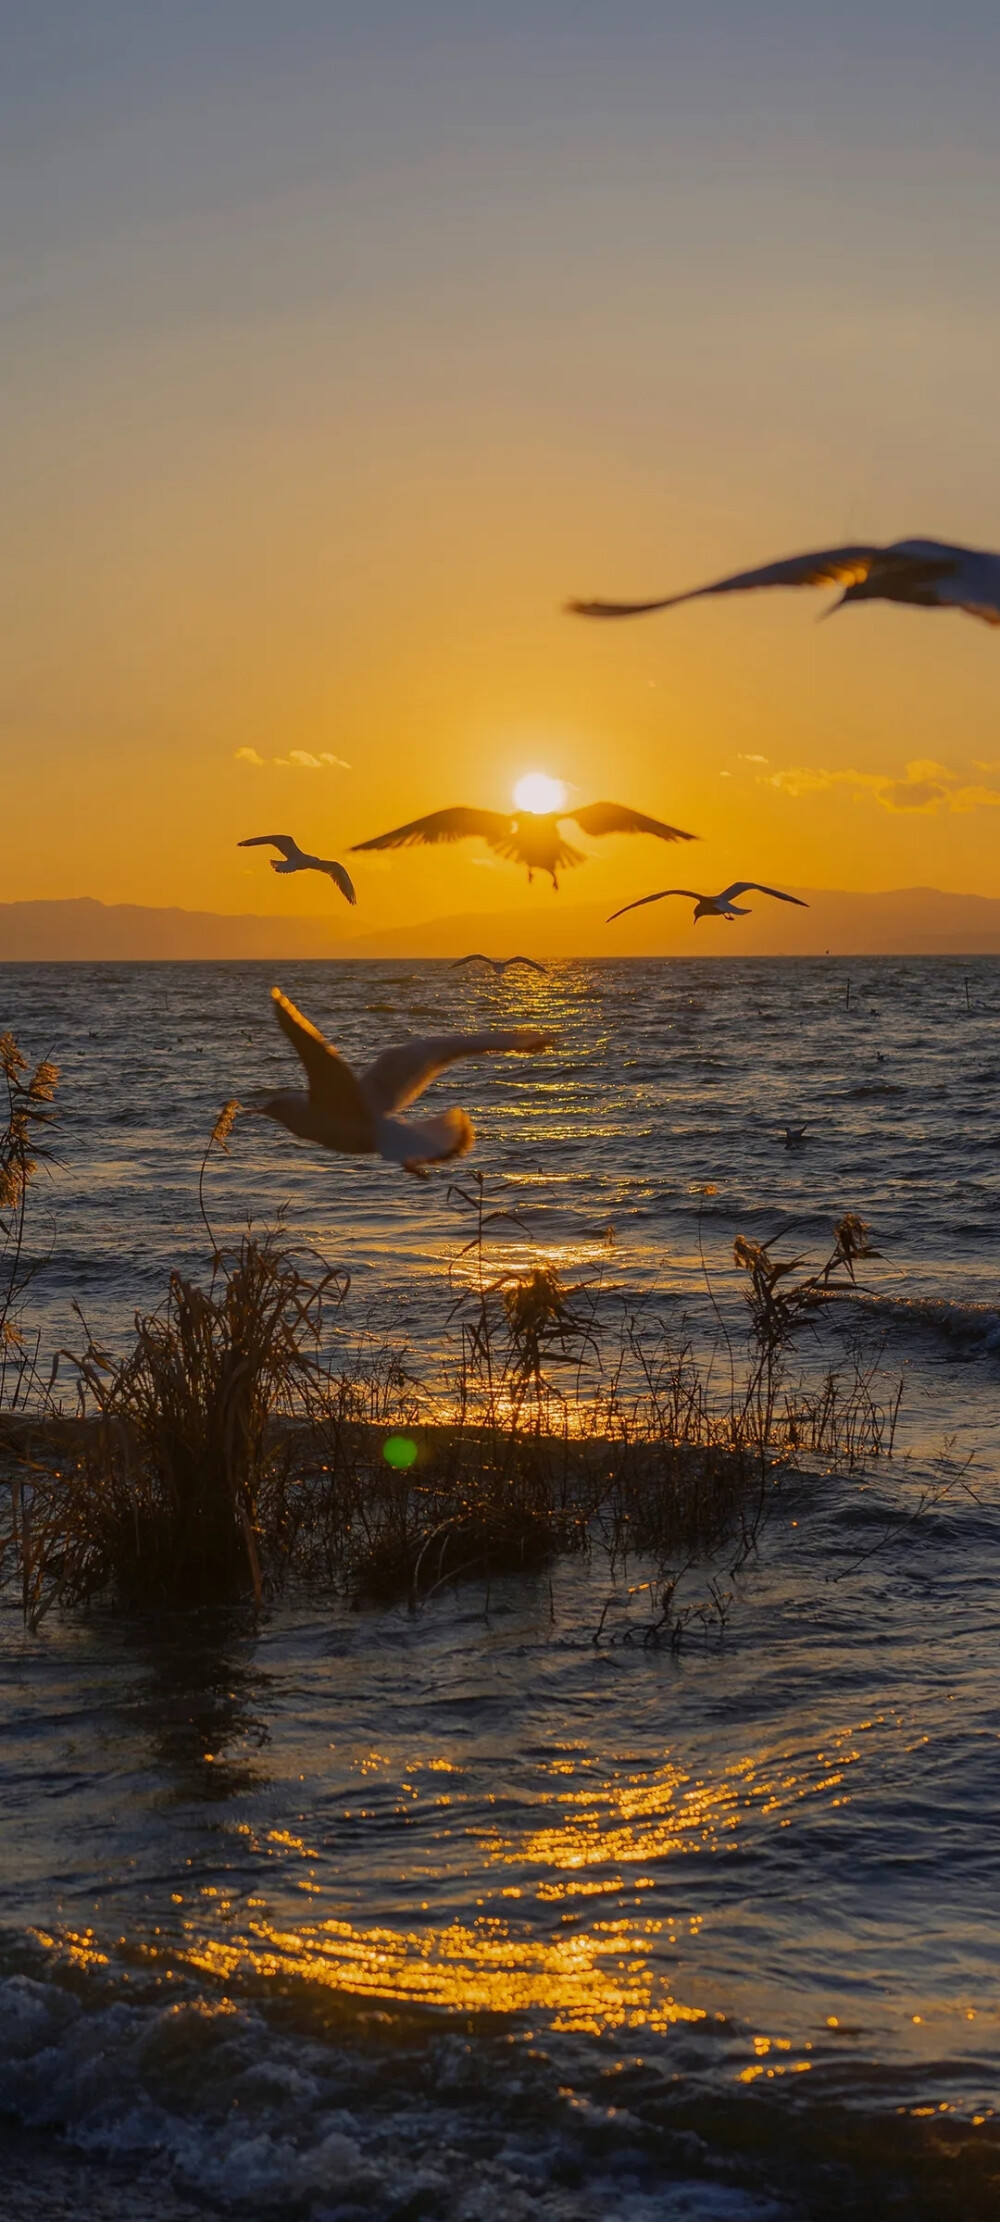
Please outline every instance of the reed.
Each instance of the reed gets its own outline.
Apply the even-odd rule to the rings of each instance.
[[[49,1406],[20,1450],[0,1539],[0,1572],[16,1579],[26,1620],[104,1595],[133,1608],[186,1606],[250,1595],[258,1602],[292,1578],[342,1590],[358,1599],[408,1598],[415,1605],[450,1580],[544,1568],[557,1552],[603,1550],[616,1569],[637,1558],[653,1563],[659,1601],[653,1623],[675,1640],[682,1621],[673,1602],[679,1568],[733,1546],[735,1566],[753,1549],[781,1470],[806,1454],[856,1464],[891,1453],[899,1400],[883,1399],[878,1359],[859,1347],[812,1386],[790,1369],[798,1341],[873,1253],[862,1221],[848,1213],[836,1225],[832,1252],[818,1269],[739,1236],[734,1261],[747,1278],[747,1346],[729,1350],[729,1388],[663,1325],[654,1304],[617,1310],[600,1272],[570,1284],[549,1261],[512,1271],[500,1246],[518,1220],[475,1173],[450,1191],[469,1228],[454,1257],[446,1358],[431,1377],[418,1378],[405,1351],[364,1324],[347,1350],[330,1332],[348,1293],[348,1277],[312,1252],[295,1253],[281,1232],[247,1233],[230,1253],[215,1244],[204,1288],[174,1273],[162,1308],[136,1319],[132,1351],[116,1359],[88,1333],[71,1361],[78,1392],[75,1424]],[[225,1150],[237,1106],[225,1106],[208,1145]]]
[[[173,1273],[164,1307],[135,1321],[135,1344],[126,1358],[117,1361],[90,1336],[71,1362],[76,1370],[79,1420],[74,1456],[45,1456],[45,1438],[36,1436],[27,1477],[20,1477],[18,1519],[1,1543],[18,1559],[25,1615],[35,1623],[54,1602],[79,1603],[108,1590],[126,1605],[195,1605],[263,1591],[262,1552],[269,1547],[268,1497],[290,1452],[290,1439],[275,1428],[276,1418],[297,1416],[315,1371],[327,1308],[344,1300],[345,1277],[332,1268],[309,1271],[272,1236],[247,1234],[231,1256],[216,1252],[206,1290]]]
[[[24,1253],[28,1196],[40,1165],[50,1160],[47,1132],[54,1115],[53,1103],[59,1075],[57,1066],[46,1058],[32,1069],[11,1032],[0,1034],[0,1068],[6,1093],[6,1111],[0,1130],[0,1409],[16,1409],[36,1386],[38,1343],[25,1336],[23,1325],[24,1300],[34,1267]]]

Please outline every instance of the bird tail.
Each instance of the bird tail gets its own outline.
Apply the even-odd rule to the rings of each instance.
[[[376,1143],[382,1158],[402,1164],[407,1170],[418,1172],[427,1164],[447,1161],[468,1154],[475,1137],[471,1122],[464,1111],[454,1108],[438,1116],[424,1120],[408,1120],[387,1116],[376,1121]]]

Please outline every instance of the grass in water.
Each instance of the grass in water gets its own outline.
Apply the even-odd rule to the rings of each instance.
[[[604,1548],[616,1568],[642,1557],[660,1570],[650,1586],[651,1629],[678,1638],[677,1567],[732,1545],[737,1561],[752,1550],[780,1469],[806,1453],[856,1464],[891,1453],[899,1401],[881,1397],[877,1357],[854,1356],[810,1388],[790,1367],[798,1340],[837,1295],[854,1288],[858,1262],[875,1254],[856,1215],[839,1220],[830,1257],[816,1270],[739,1236],[734,1261],[747,1276],[748,1338],[738,1352],[718,1316],[730,1363],[725,1394],[687,1341],[674,1341],[651,1306],[614,1315],[600,1278],[569,1284],[550,1262],[519,1272],[495,1263],[515,1215],[495,1203],[481,1174],[449,1191],[471,1230],[453,1260],[449,1355],[435,1378],[418,1380],[398,1346],[362,1329],[348,1354],[330,1331],[348,1293],[348,1277],[313,1253],[295,1253],[282,1232],[247,1233],[231,1252],[219,1249],[204,1209],[204,1171],[212,1148],[226,1149],[238,1105],[219,1114],[200,1173],[199,1198],[213,1253],[205,1288],[172,1274],[164,1306],[137,1320],[133,1350],[116,1359],[89,1335],[73,1359],[79,1407],[74,1421],[43,1405],[22,1437],[0,1550],[0,1570],[17,1578],[26,1619],[34,1625],[51,1606],[107,1597],[133,1608],[197,1605],[273,1592],[294,1576],[365,1599],[427,1599],[446,1581],[542,1567],[558,1552]]]

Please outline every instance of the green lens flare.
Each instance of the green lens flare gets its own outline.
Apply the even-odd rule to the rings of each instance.
[[[418,1456],[418,1444],[410,1438],[400,1435],[393,1435],[384,1442],[383,1449],[383,1458],[394,1469],[405,1470],[413,1466]]]

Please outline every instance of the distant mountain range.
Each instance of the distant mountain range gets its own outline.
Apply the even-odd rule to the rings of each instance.
[[[911,887],[866,895],[836,890],[796,890],[810,907],[803,911],[750,896],[754,914],[731,925],[707,920],[692,926],[691,906],[679,900],[638,911],[609,928],[602,905],[565,903],[562,898],[505,913],[465,913],[372,933],[319,916],[288,918],[101,903],[90,898],[0,904],[0,961],[97,961],[456,957],[473,950],[498,956],[520,953],[541,958],[634,955],[1000,954],[1000,899]]]

